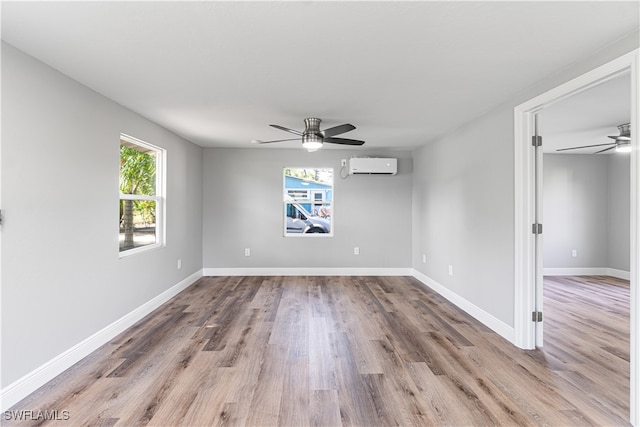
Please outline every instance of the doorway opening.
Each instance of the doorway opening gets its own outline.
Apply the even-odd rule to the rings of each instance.
[[[629,417],[630,331],[629,312],[630,228],[630,154],[619,149],[615,139],[620,126],[630,122],[630,74],[628,72],[565,99],[541,110],[536,116],[542,138],[542,163],[536,166],[542,188],[537,202],[541,204],[543,232],[540,236],[542,249],[543,279],[535,284],[542,296],[543,321],[537,331],[536,341],[550,366],[571,366],[578,370],[584,367],[591,374],[581,377],[581,389],[593,391],[584,395],[594,410],[604,407],[617,416],[616,424],[624,424]],[[570,385],[574,378],[562,376]]]
[[[640,253],[640,229],[638,222],[640,218],[639,173],[640,158],[637,123],[639,96],[638,92],[639,54],[636,50],[566,83],[516,107],[514,111],[515,147],[515,263],[515,315],[514,324],[516,345],[527,350],[543,345],[543,316],[536,316],[542,305],[542,282],[543,272],[540,228],[536,226],[540,217],[538,199],[542,190],[542,176],[536,175],[536,168],[542,165],[542,153],[536,146],[536,119],[540,119],[542,113],[557,103],[626,74],[630,76],[631,86],[629,93],[631,137],[630,170],[630,208],[629,212],[630,256],[629,267],[630,295],[630,422],[635,425],[640,425],[637,400],[639,395],[640,378],[638,359],[640,354],[639,341],[640,319],[637,287],[640,281],[638,257]],[[545,123],[537,123],[540,128]]]

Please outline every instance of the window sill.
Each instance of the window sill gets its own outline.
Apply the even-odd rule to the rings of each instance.
[[[134,255],[138,254],[159,248],[164,246],[163,244],[159,243],[154,243],[156,244],[152,244],[138,247],[119,252],[119,258],[125,258]]]

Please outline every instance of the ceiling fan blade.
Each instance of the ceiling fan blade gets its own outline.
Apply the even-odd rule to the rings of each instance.
[[[327,138],[347,132],[355,129],[355,126],[351,124],[344,124],[342,125],[341,125],[326,129],[322,131],[321,132],[324,138]]]
[[[616,148],[616,146],[612,146],[612,147],[607,148],[599,151],[593,154],[595,154],[602,153]]]
[[[322,142],[329,143],[359,146],[364,144],[366,142],[359,140],[350,139],[342,138],[334,138],[328,137],[330,138],[324,138]]]
[[[271,124],[270,125],[270,126],[287,132],[294,133],[294,134],[302,136],[303,134],[302,132],[284,127],[279,125]]]
[[[270,141],[254,140],[251,141],[251,143],[256,144],[263,144],[279,142],[288,141],[300,141],[300,138],[293,138],[289,139],[271,140]]]
[[[606,143],[602,144],[597,144],[593,145],[581,146],[566,148],[558,149],[555,151],[563,151],[577,149],[594,147],[601,146],[611,145],[615,145],[617,143]]]

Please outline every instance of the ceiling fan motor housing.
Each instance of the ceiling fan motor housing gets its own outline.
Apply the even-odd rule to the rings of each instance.
[[[630,125],[628,122],[627,124],[623,124],[618,126],[619,132],[620,130],[620,135],[616,137],[609,137],[617,140],[630,141]]]
[[[317,118],[307,118],[304,120],[305,124],[305,130],[302,136],[302,143],[303,147],[312,152],[318,150],[323,144],[323,136],[319,129],[321,120]]]
[[[312,135],[318,136],[321,141],[322,137],[320,127],[321,119],[317,118],[307,118],[304,120],[305,126],[305,130],[302,137]]]

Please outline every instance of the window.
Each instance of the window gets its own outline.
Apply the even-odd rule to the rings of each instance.
[[[120,193],[119,210],[119,251],[121,257],[164,245],[164,188],[165,150],[126,135],[121,135],[120,142],[120,163],[119,186]]]
[[[284,236],[333,236],[333,168],[284,168]]]

